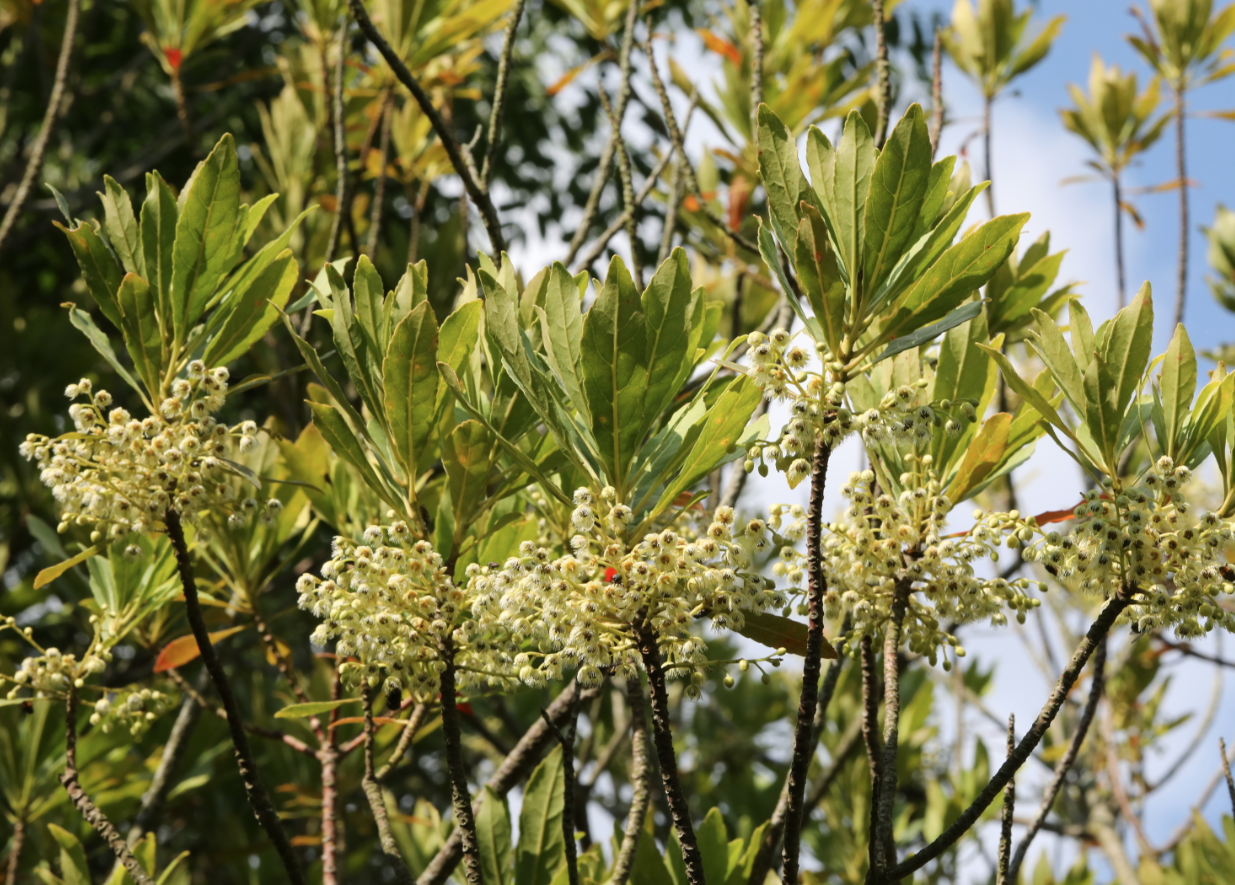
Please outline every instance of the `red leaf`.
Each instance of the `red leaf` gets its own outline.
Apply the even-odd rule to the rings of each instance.
[[[165,58],[173,71],[178,71],[182,63],[183,57],[182,51],[177,48],[167,48],[162,51]]]
[[[742,61],[741,53],[735,45],[706,29],[697,29],[702,39],[706,48],[726,58],[736,66],[740,66]]]
[[[174,640],[164,647],[158,656],[154,665],[153,671],[157,673],[182,666],[194,660],[200,656],[200,651],[194,635],[190,634]],[[242,625],[215,632],[209,634],[212,645],[216,645],[222,640],[246,628]]]

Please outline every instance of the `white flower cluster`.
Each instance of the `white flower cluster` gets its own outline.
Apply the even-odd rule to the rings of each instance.
[[[929,442],[935,426],[954,436],[978,418],[973,400],[924,402],[921,392],[928,382],[921,380],[915,385],[902,385],[886,393],[876,407],[855,413],[845,407],[847,387],[839,378],[839,364],[825,364],[826,375],[805,369],[811,356],[803,346],[791,344],[793,335],[779,328],[766,337],[757,331],[748,337],[752,366],[748,374],[763,389],[766,398],[789,400],[792,417],[776,442],[750,447],[744,467],[750,473],[758,465],[761,475],[766,475],[768,461],[786,473],[792,488],[810,475],[810,457],[819,433],[831,448],[853,433],[861,433],[865,442]]]
[[[1049,573],[1076,590],[1107,596],[1126,586],[1135,593],[1134,602],[1123,614],[1142,632],[1172,628],[1181,639],[1203,637],[1218,625],[1235,633],[1235,616],[1218,604],[1217,597],[1235,592],[1235,577],[1224,555],[1234,536],[1231,521],[1206,512],[1190,517],[1191,507],[1181,491],[1192,473],[1163,456],[1144,477],[1140,485],[1117,492],[1108,486],[1090,491],[1074,512],[1076,521],[1067,535],[1049,531],[1023,553],[1027,560],[1041,562]]]
[[[706,644],[689,630],[695,618],[706,615],[720,629],[741,628],[745,612],[784,605],[784,595],[767,589],[763,577],[750,573],[752,554],[771,548],[767,525],[758,518],[738,526],[732,508],[720,507],[706,530],[691,538],[667,528],[628,546],[623,534],[633,518],[629,506],[616,502],[614,489],[606,487],[597,498],[587,488],[575,491],[570,554],[554,559],[547,549],[525,541],[517,555],[501,565],[469,566],[469,592],[477,621],[507,633],[522,649],[511,662],[524,682],[536,686],[561,678],[565,667],[574,667],[581,684],[600,684],[603,670],[613,669],[618,679],[636,678],[641,665],[636,629],[645,623],[657,641],[668,675],[681,678],[689,674],[688,696],[698,696],[706,662]]]
[[[100,655],[89,654],[79,662],[74,654],[63,654],[57,648],[49,647],[40,656],[25,658],[11,679],[16,685],[8,694],[9,699],[17,698],[23,689],[30,689],[36,698],[61,697],[73,686],[79,688],[83,686],[85,675],[102,672],[107,664]]]
[[[160,715],[176,703],[176,698],[156,690],[144,688],[124,695],[117,695],[102,698],[95,703],[89,720],[92,725],[100,726],[103,733],[110,733],[117,725],[126,730],[134,737],[140,737]]]
[[[335,537],[332,559],[323,565],[321,580],[307,573],[298,579],[299,606],[323,620],[310,637],[313,644],[321,647],[336,638],[336,654],[342,659],[354,656],[360,661],[360,672],[372,688],[382,684],[384,692],[405,691],[420,701],[433,701],[440,691],[440,674],[446,667],[441,655],[443,639],[453,639],[459,687],[463,690],[504,678],[495,669],[511,652],[490,639],[478,623],[470,618],[467,589],[455,586],[430,542],[415,539],[406,522],[396,521],[388,526],[369,526],[360,545],[344,537]],[[342,667],[343,671],[355,676],[357,667]]]
[[[1018,547],[1022,535],[1033,534],[1016,513],[988,515],[961,537],[942,537],[942,529],[952,506],[930,468],[930,455],[916,459],[915,470],[900,477],[904,490],[897,499],[878,490],[873,470],[852,474],[841,491],[849,503],[840,520],[827,526],[823,543],[823,569],[827,584],[824,608],[829,619],[850,613],[854,626],[848,641],[852,647],[861,636],[879,633],[889,618],[895,587],[909,587],[908,607],[902,634],[910,649],[929,658],[934,666],[941,645],[957,647],[955,638],[940,625],[951,622],[962,624],[984,619],[995,625],[1007,624],[1005,609],[1012,609],[1022,623],[1026,612],[1041,603],[1025,594],[1031,583],[1025,579],[984,578],[977,574],[974,563],[987,557],[997,562],[1000,543]]]
[[[74,402],[69,411],[76,429],[55,439],[31,434],[20,447],[21,455],[38,463],[41,480],[51,488],[62,510],[61,533],[73,525],[92,526],[91,542],[114,541],[158,527],[167,510],[174,507],[186,522],[215,507],[230,513],[233,526],[260,512],[271,518],[281,505],[276,499],[261,505],[254,498],[240,499],[236,470],[228,463],[237,448],[243,453],[256,445],[257,425],[249,420],[231,429],[210,416],[223,405],[229,376],[225,367],[208,370],[200,360],[188,366],[188,377],[174,381],[171,396],[161,402],[158,415],[139,420],[122,407],[111,408],[112,398],[105,390],[94,391],[88,378],[66,388],[70,399],[86,398],[87,402]],[[129,553],[140,556],[141,547],[130,544]]]

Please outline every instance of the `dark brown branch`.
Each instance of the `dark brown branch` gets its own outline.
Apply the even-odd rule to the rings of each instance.
[[[339,804],[338,777],[338,749],[334,743],[332,730],[330,737],[318,750],[317,755],[320,766],[322,791],[321,824],[322,869],[323,885],[335,885],[339,880],[340,857],[343,853],[340,846],[341,839],[338,810]]]
[[[619,138],[617,145],[618,171],[624,209],[622,216],[631,251],[631,265],[634,282],[639,290],[643,289],[643,269],[639,255],[637,235],[637,213],[641,201],[636,201],[633,183],[633,175],[630,159],[623,139]],[[616,130],[620,127],[615,111],[602,84],[598,93],[603,108],[610,120],[611,126]]]
[[[245,722],[243,726],[244,731],[250,734],[279,742],[300,753],[316,757],[316,751],[303,741],[285,732]],[[184,679],[176,669],[167,670],[167,675],[187,694],[191,696],[198,705],[212,712],[220,718],[226,721],[228,717],[225,709],[207,699]]]
[[[500,797],[504,796],[527,776],[542,757],[553,736],[542,720],[537,719],[528,729],[512,751],[485,785]],[[417,885],[444,885],[462,857],[462,835],[457,827],[417,879]],[[564,723],[575,701],[570,692],[563,691],[546,709],[555,722]],[[584,690],[579,700],[580,704],[589,701],[600,692],[596,687]],[[473,815],[478,809],[483,795],[473,807]]]
[[[809,767],[817,742],[815,723],[819,699],[819,682],[822,663],[824,636],[824,597],[827,591],[822,559],[823,502],[831,450],[821,433],[817,439],[813,459],[810,496],[807,517],[808,595],[807,601],[808,613],[807,644],[791,761],[786,780],[787,796],[783,851],[784,882],[798,882],[801,831],[804,821],[803,801]],[[839,674],[839,660],[834,667]]]
[[[806,800],[805,811],[808,816],[819,806],[832,786],[843,771],[849,760],[859,748],[862,736],[860,719],[855,718],[838,743],[834,753],[832,765],[815,786]]]
[[[96,807],[79,783],[76,756],[77,730],[77,701],[76,690],[70,686],[66,699],[66,768],[59,778],[73,804],[82,816],[109,845],[136,885],[155,885],[132,854],[127,843],[100,809]]]
[[[576,780],[574,750],[577,726],[579,684],[576,679],[569,690],[577,701],[570,712],[568,725],[564,731],[557,725],[547,711],[542,709],[541,718],[557,739],[562,751],[563,789],[563,801],[562,824],[566,864],[569,885],[579,885],[577,850],[575,838],[575,814]]]
[[[1002,812],[998,860],[997,885],[1007,885],[1015,880],[1009,879],[1009,868],[1011,853],[1012,829],[1014,821],[1015,799],[1015,777],[1008,782],[1006,787]],[[1011,714],[1008,721],[1006,746],[1008,757],[1015,751],[1015,715]]]
[[[931,95],[932,107],[929,133],[933,160],[937,152],[944,121],[944,110],[942,88],[942,31],[941,27],[936,27],[935,31],[932,55],[932,80]]]
[[[667,687],[656,637],[648,624],[644,621],[635,628],[639,647],[648,678],[652,713],[654,741],[666,798],[682,852],[688,885],[706,885],[702,857],[691,820],[689,806],[682,787],[674,748]]]
[[[877,828],[873,838],[877,861],[877,880],[895,860],[894,816],[897,785],[900,700],[899,695],[899,653],[901,634],[911,592],[910,582],[901,579],[894,587],[889,620],[885,627],[883,654],[884,694],[885,713],[884,718],[880,789],[876,820]]]
[[[632,798],[626,821],[622,843],[615,861],[610,885],[627,885],[633,866],[651,795],[651,770],[648,747],[645,702],[640,681],[636,678],[628,681],[626,695],[630,709],[632,741],[632,763],[630,777],[632,788]]]
[[[15,822],[11,840],[10,850],[7,858],[6,867],[5,885],[16,885],[18,871],[25,839],[26,825],[24,818],[19,816]]]
[[[1160,634],[1156,634],[1155,638],[1166,648],[1177,651],[1186,656],[1225,667],[1235,668],[1235,661],[1222,658],[1198,651],[1189,644],[1172,642]]]
[[[427,93],[374,25],[364,8],[362,0],[348,0],[354,18],[368,40],[374,45],[390,67],[399,81],[407,88],[432,126],[448,156],[456,173],[461,179],[468,196],[478,208],[490,240],[495,259],[499,260],[506,247],[499,218],[491,199],[473,173],[449,127]]]
[[[344,79],[347,45],[346,39],[348,22],[346,16],[339,25],[338,42],[338,57],[336,66],[333,93],[330,104],[333,138],[333,148],[336,171],[335,216],[332,223],[325,251],[324,263],[329,264],[335,258],[346,217],[350,217],[350,208],[344,113]]]
[[[397,881],[405,885],[411,885],[413,880],[391,831],[384,798],[380,784],[375,772],[374,757],[375,753],[374,738],[375,731],[372,713],[373,693],[366,683],[363,688],[364,716],[364,775],[362,781],[362,788],[370,807],[377,829],[381,849],[395,869]]]
[[[467,770],[463,760],[455,679],[456,673],[453,638],[447,635],[441,642],[441,653],[445,667],[441,675],[441,697],[443,728],[447,762],[452,788],[452,799],[457,829],[461,834],[461,843],[466,879],[469,885],[483,885],[483,875],[474,815],[467,778]]]
[[[298,860],[263,784],[249,743],[240,710],[229,681],[213,646],[202,614],[191,563],[179,515],[175,510],[168,510],[165,516],[167,533],[173,544],[186,604],[187,617],[204,663],[221,699],[246,794],[262,828],[271,840],[281,859],[289,880],[296,885],[306,885]]]
[[[1107,644],[1102,640],[1095,651],[1090,691],[1073,736],[1064,755],[1060,760],[1043,796],[1037,815],[1017,848],[1009,867],[1008,880],[1014,883],[1018,881],[1018,875],[1030,845],[1038,832],[1044,828],[1046,820],[1068,773],[1078,756],[1104,690]]]
[[[967,809],[936,839],[925,848],[898,865],[887,878],[888,882],[905,878],[938,857],[970,829],[993,800],[1029,757],[1053,721],[1089,658],[1104,639],[1117,618],[1132,602],[1131,592],[1122,587],[1114,597],[1110,598],[1081,641],[1047,701],[1033,725],[1018,744],[1015,751],[1004,763]]]
[[[70,0],[66,11],[65,26],[55,76],[39,133],[32,145],[23,175],[0,224],[0,250],[21,213],[43,165],[48,145],[61,109],[79,16],[80,0]]]
[[[869,812],[868,841],[868,870],[876,869],[877,853],[876,845],[877,815],[879,804],[879,792],[882,782],[882,759],[877,728],[879,695],[873,644],[870,636],[862,636],[859,648],[862,682],[862,693],[861,730],[868,763],[871,786],[871,802]]]
[[[888,131],[891,109],[891,91],[890,66],[885,31],[884,0],[872,0],[872,8],[876,49],[875,65],[877,82],[876,87],[877,120],[874,138],[875,146],[882,150]]]
[[[485,156],[480,174],[480,186],[488,192],[500,142],[501,126],[508,83],[510,62],[513,52],[516,33],[526,5],[526,0],[517,0],[510,23],[506,31],[497,69],[494,93],[488,128],[488,142]]]

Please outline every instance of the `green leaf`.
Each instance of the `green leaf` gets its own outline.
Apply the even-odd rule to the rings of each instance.
[[[493,440],[487,429],[479,421],[469,420],[461,423],[447,436],[443,444],[442,461],[447,474],[451,500],[453,505],[456,527],[461,534],[466,532],[477,507],[485,498],[491,456],[493,452]]]
[[[289,705],[275,712],[274,717],[283,719],[306,718],[329,712],[344,705],[359,702],[360,698],[346,698],[339,700],[301,703]]]
[[[142,248],[140,232],[129,195],[111,176],[104,175],[105,193],[99,194],[104,207],[105,217],[105,229],[112,246],[126,271],[144,276],[144,254]]]
[[[1097,445],[1105,461],[1099,465],[1108,468],[1108,472],[1113,473],[1117,454],[1116,450],[1123,418],[1123,411],[1118,404],[1119,385],[1105,358],[1100,353],[1095,355],[1084,375],[1083,383],[1087,402],[1085,414],[1086,426]]]
[[[385,383],[385,409],[390,424],[396,458],[405,469],[410,488],[414,485],[418,469],[418,456],[424,449],[431,431],[439,381],[437,362],[438,328],[430,304],[426,301],[417,306],[397,325],[391,338],[382,370]]]
[[[1083,414],[1086,407],[1086,400],[1083,381],[1083,372],[1062,332],[1052,318],[1036,308],[1033,312],[1036,321],[1034,330],[1029,333],[1029,343],[1042,359],[1059,388],[1065,394],[1077,415]]]
[[[928,343],[948,331],[972,319],[983,312],[984,302],[979,301],[970,303],[957,308],[942,319],[918,329],[912,333],[892,340],[881,354],[873,360],[872,365],[902,352]]]
[[[803,217],[798,227],[795,265],[800,285],[810,304],[825,341],[834,356],[839,353],[846,326],[846,288],[836,261],[836,256],[831,246],[823,217],[813,206],[803,205]]]
[[[1016,371],[1007,357],[996,348],[978,342],[976,346],[987,353],[997,364],[1006,383],[1041,416],[1053,426],[1062,431],[1071,438],[1075,438],[1070,428],[1066,425],[1057,411],[1040,391],[1026,382]]]
[[[834,207],[831,217],[839,258],[849,280],[854,283],[862,266],[862,250],[864,239],[863,221],[877,153],[870,131],[861,115],[855,110],[850,112],[846,120],[841,140],[836,149],[833,170],[833,184],[832,191]]]
[[[1197,382],[1197,367],[1196,356],[1184,326],[1179,323],[1167,351],[1160,371],[1159,382],[1164,420],[1164,438],[1160,442],[1167,454],[1174,458],[1184,424],[1190,413]]]
[[[1098,330],[1096,346],[1113,378],[1115,389],[1112,405],[1121,416],[1139,388],[1152,351],[1153,327],[1153,312],[1151,288],[1147,281],[1131,303],[1121,310]]]
[[[160,387],[163,344],[161,337],[153,294],[147,282],[135,273],[129,273],[124,278],[118,290],[118,302],[122,312],[121,326],[126,347],[139,377],[144,381],[153,401],[157,400]]]
[[[327,404],[308,401],[314,424],[337,455],[358,470],[368,486],[391,503],[389,495],[384,493],[385,488],[369,461],[361,444],[337,408]]]
[[[137,380],[119,360],[116,355],[107,336],[98,328],[89,314],[73,306],[69,306],[69,315],[71,324],[85,334],[92,345],[135,392],[141,392],[141,386]]]
[[[807,652],[807,625],[793,619],[766,612],[749,611],[743,613],[744,623],[743,627],[734,631],[747,638],[773,649],[785,648],[788,653],[805,657]],[[823,658],[836,659],[838,654],[825,637],[823,643]]]
[[[482,792],[483,799],[475,822],[484,881],[488,885],[510,885],[513,860],[511,844],[511,825],[505,797],[499,795],[486,785]]]
[[[696,830],[696,837],[703,864],[705,880],[710,882],[725,883],[729,872],[728,838],[725,824],[719,809],[713,808],[709,810],[703,821]]]
[[[67,228],[58,222],[53,222],[67,237],[78,263],[88,290],[103,314],[117,329],[122,328],[121,313],[117,299],[117,293],[122,277],[120,268],[107,246],[88,223],[83,222],[74,228]]]
[[[675,885],[675,881],[668,870],[665,860],[658,851],[653,834],[642,832],[639,839],[629,881],[633,885]]]
[[[549,885],[564,856],[562,821],[564,798],[564,783],[561,748],[556,746],[531,774],[525,791],[519,821],[519,841],[515,856],[515,885]]]
[[[766,191],[771,223],[786,251],[792,254],[799,220],[799,204],[812,196],[800,168],[796,141],[790,131],[767,105],[761,103],[757,109],[758,159],[760,178]]]
[[[815,340],[823,340],[823,332],[819,322],[815,317],[807,315],[798,300],[793,294],[794,290],[789,281],[782,264],[779,250],[774,236],[770,228],[757,218],[758,231],[757,238],[760,254],[765,264],[777,279],[789,304]]]
[[[225,365],[245,354],[253,344],[262,337],[279,316],[281,310],[287,302],[299,276],[299,267],[290,249],[286,249],[242,291],[234,292],[226,303],[230,308],[222,327],[208,343],[203,358],[208,367]]]
[[[864,213],[865,253],[863,286],[872,292],[890,272],[910,242],[921,211],[931,173],[931,148],[929,132],[920,105],[914,103],[894,129],[876,160]]]
[[[643,432],[658,423],[663,413],[673,402],[683,377],[682,367],[691,363],[694,349],[690,344],[694,309],[702,305],[693,292],[688,260],[684,249],[676,248],[658,269],[642,295],[642,305],[647,336],[646,349],[647,382],[642,403]]]
[[[77,837],[55,824],[49,823],[48,828],[60,849],[59,857],[62,880],[66,885],[91,885],[91,879],[84,849]]]
[[[640,429],[644,424],[643,404],[648,380],[646,319],[638,292],[623,262],[614,256],[605,283],[584,320],[582,342],[582,361],[584,392],[592,416],[591,427],[609,483],[620,489],[624,487],[626,470],[638,447]]]
[[[956,474],[946,491],[947,497],[956,504],[963,501],[1000,465],[1008,449],[1010,428],[1012,415],[1001,412],[993,415],[985,421],[972,443],[966,450]]]
[[[355,299],[355,314],[361,326],[380,352],[386,347],[388,331],[384,314],[384,304],[383,283],[380,275],[367,255],[362,254],[358,260],[355,269],[352,289]]]
[[[234,140],[230,134],[225,134],[204,161],[197,167],[185,192],[181,197],[179,218],[176,223],[170,296],[176,341],[184,341],[191,326],[197,321],[223,275],[227,271],[239,208],[240,183]]]
[[[165,334],[169,331],[172,316],[171,293],[173,270],[173,250],[179,210],[170,188],[157,172],[146,174],[147,194],[142,206],[139,223],[145,272],[144,276],[155,291],[158,305],[160,322]]]
[[[556,261],[549,270],[544,288],[541,321],[546,358],[564,387],[570,399],[585,420],[590,420],[581,374],[583,323],[578,287],[566,267]]]
[[[74,566],[85,561],[99,552],[99,546],[91,546],[80,553],[55,565],[43,569],[37,574],[33,584],[34,589],[38,590],[50,583]]]

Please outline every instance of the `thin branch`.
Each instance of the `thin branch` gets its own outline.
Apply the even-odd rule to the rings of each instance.
[[[576,736],[578,708],[577,704],[572,708],[568,726],[563,732],[546,710],[541,709],[541,718],[557,739],[562,750],[563,788],[563,800],[562,823],[566,865],[569,885],[579,885],[577,850],[575,838],[575,807],[576,779],[574,753],[574,745]],[[576,679],[569,691],[573,693],[576,703],[579,695],[579,684]]]
[[[1228,787],[1228,791],[1232,805],[1232,812],[1235,816],[1235,778],[1233,778],[1226,750],[1226,744],[1224,738],[1220,736],[1219,738],[1220,756],[1222,767]]]
[[[639,680],[635,678],[627,682],[626,695],[630,711],[632,743],[632,762],[630,776],[632,791],[631,805],[626,820],[622,843],[615,861],[609,885],[627,885],[633,868],[639,840],[643,830],[651,793],[651,767],[649,758],[645,704],[642,687]]]
[[[831,766],[815,786],[806,800],[805,810],[808,816],[819,806],[832,786],[843,771],[845,766],[861,745],[861,722],[859,718],[855,718],[840,739],[834,752]]]
[[[1198,651],[1189,644],[1185,643],[1175,643],[1158,634],[1154,637],[1167,648],[1196,659],[1206,661],[1224,667],[1235,668],[1235,661],[1230,660]]]
[[[568,266],[574,261],[575,257],[585,241],[597,213],[604,188],[608,180],[621,137],[620,129],[631,94],[631,79],[632,75],[631,56],[634,40],[634,32],[639,6],[638,2],[631,2],[628,6],[618,60],[620,80],[616,99],[615,114],[618,126],[611,126],[610,136],[603,151],[598,165],[597,174],[584,209],[583,216],[573,235],[563,263]],[[603,81],[598,88],[603,91]]]
[[[372,712],[373,691],[365,682],[362,689],[364,708],[364,775],[362,781],[362,788],[370,807],[377,829],[381,849],[395,869],[397,881],[406,885],[411,885],[413,878],[405,862],[391,831],[384,797],[374,766],[375,732]]]
[[[5,885],[16,885],[21,856],[25,840],[26,824],[25,819],[19,816],[15,822],[11,840],[11,845],[6,864]],[[614,885],[618,885],[615,880]]]
[[[764,93],[763,88],[764,40],[760,0],[749,0],[749,23],[753,48],[751,64],[751,92],[750,97],[752,142],[757,143],[757,131],[758,109],[763,100]]]
[[[517,0],[510,23],[507,28],[499,60],[488,128],[488,143],[480,175],[480,186],[488,193],[500,142],[501,126],[509,77],[509,68],[514,46],[516,33],[526,5],[526,0]]]
[[[936,26],[932,54],[932,84],[931,91],[932,111],[929,132],[932,160],[937,152],[944,121],[944,110],[942,90],[942,29]]]
[[[783,851],[784,881],[797,883],[803,821],[803,799],[809,766],[817,742],[815,720],[819,699],[819,683],[824,643],[824,600],[827,590],[822,561],[823,506],[828,467],[832,450],[821,433],[817,439],[813,457],[810,495],[807,516],[807,550],[809,575],[807,640],[791,762],[786,782],[788,791]]]
[[[1089,658],[1101,644],[1116,619],[1132,603],[1132,593],[1125,588],[1120,588],[1116,595],[1109,599],[1081,641],[1036,720],[1017,747],[965,811],[935,840],[892,870],[885,881],[896,881],[907,877],[938,857],[970,829],[993,800],[1029,757],[1055,718]]]
[[[447,763],[452,789],[452,801],[457,827],[462,839],[461,845],[466,879],[469,885],[483,885],[483,872],[475,821],[467,778],[467,769],[463,761],[455,679],[456,674],[453,638],[447,634],[441,641],[441,655],[445,666],[440,676],[443,731]]]
[[[1122,218],[1122,202],[1120,178],[1118,172],[1114,172],[1111,177],[1113,189],[1114,205],[1114,236],[1118,305],[1118,309],[1122,309],[1126,302],[1126,290],[1124,268]]]
[[[988,207],[988,213],[993,219],[995,212],[993,178],[992,143],[992,105],[993,99],[989,96],[985,96],[983,103],[983,134],[985,169],[985,174],[988,184],[986,191],[986,199]]]
[[[877,730],[878,696],[878,685],[875,673],[875,657],[871,637],[867,635],[861,638],[859,649],[862,683],[861,731],[868,763],[871,791],[868,827],[868,869],[875,870],[877,861],[876,833],[877,829],[877,813],[879,805],[879,792],[882,782],[882,756],[879,746],[879,735]]]
[[[1159,856],[1169,853],[1174,850],[1190,830],[1196,817],[1207,803],[1212,794],[1223,779],[1226,768],[1229,764],[1229,756],[1224,755],[1220,765],[1214,773],[1210,781],[1192,808],[1191,812],[1173,833],[1168,841],[1158,852]]]
[[[428,707],[421,702],[414,707],[403,729],[392,753],[385,764],[378,769],[375,776],[379,782],[384,781],[396,764],[400,762],[413,742],[415,735],[421,727],[428,712]]]
[[[322,885],[335,885],[339,880],[340,845],[338,771],[338,749],[334,741],[336,732],[332,731],[316,754],[320,765],[322,791],[321,814]]]
[[[378,248],[382,223],[389,151],[393,113],[393,94],[388,91],[381,105],[379,116],[381,123],[379,146],[379,168],[376,181],[369,229],[367,233],[367,243],[366,250],[370,256],[375,256]],[[361,162],[366,162],[366,155],[362,153]]]
[[[617,154],[619,177],[624,208],[622,215],[631,253],[631,268],[634,281],[638,289],[643,290],[643,270],[639,253],[637,233],[637,212],[641,201],[636,201],[633,184],[633,176],[630,159],[624,140],[619,137],[617,145]],[[598,95],[603,108],[610,120],[611,125],[616,131],[620,125],[603,84],[599,88]]]
[[[691,885],[706,885],[702,856],[691,820],[689,806],[682,787],[674,748],[668,694],[656,636],[644,620],[637,627],[636,632],[639,648],[648,677],[653,720],[654,740],[666,798],[682,852],[687,882]]]
[[[527,776],[538,762],[554,737],[541,719],[536,719],[485,785],[499,797],[504,796]],[[417,885],[444,885],[462,857],[462,835],[457,827],[450,835],[417,880]],[[547,711],[555,722],[564,722],[575,702],[570,692],[564,691],[548,706]],[[588,702],[599,694],[599,688],[590,688],[583,691],[579,703]],[[473,807],[473,815],[477,812],[483,797],[483,792]]]
[[[679,208],[684,197],[684,180],[680,158],[675,164],[670,179],[670,184],[668,200],[662,226],[662,236],[657,258],[658,266],[668,259],[673,247],[673,241],[678,219]]]
[[[885,709],[882,742],[881,780],[877,810],[877,828],[874,840],[877,862],[877,877],[895,860],[894,819],[898,766],[900,698],[899,693],[899,652],[902,630],[911,591],[909,580],[900,580],[894,586],[889,619],[885,627],[883,654],[884,694]]]
[[[0,250],[19,217],[42,168],[49,142],[61,109],[79,16],[80,0],[70,0],[66,11],[65,26],[53,84],[39,133],[34,142],[20,182],[0,224]]]
[[[449,127],[421,85],[374,25],[363,5],[363,0],[348,0],[353,15],[361,30],[390,66],[396,77],[410,92],[435,131],[445,150],[469,197],[478,208],[490,239],[494,256],[498,260],[507,247],[501,231],[501,223],[491,199],[473,173]]]
[[[242,727],[249,734],[282,743],[294,751],[310,756],[316,757],[316,751],[303,741],[285,732],[245,722]],[[217,704],[210,702],[181,676],[176,669],[167,670],[167,675],[188,695],[201,707],[210,711],[226,722],[228,716],[226,710]]]
[[[249,802],[261,826],[276,848],[289,879],[295,885],[306,885],[298,860],[262,782],[247,736],[240,710],[222,665],[216,653],[202,614],[191,563],[179,515],[175,510],[168,510],[165,515],[167,533],[173,544],[186,604],[187,617],[204,663],[222,701],[241,776]]]
[[[1120,770],[1114,731],[1114,724],[1111,703],[1109,701],[1104,707],[1102,722],[1106,753],[1105,765],[1110,781],[1111,790],[1120,811],[1134,830],[1141,850],[1147,856],[1153,856],[1154,850],[1145,833],[1140,819],[1132,805],[1122,781]]]
[[[335,199],[336,209],[325,251],[324,265],[333,261],[338,248],[345,217],[350,215],[350,207],[346,150],[346,137],[344,115],[344,74],[346,66],[347,34],[348,21],[346,15],[339,26],[338,41],[338,55],[332,99],[330,104],[333,136],[333,150],[337,177]]]
[[[1005,793],[1002,813],[998,860],[997,885],[1005,885],[1016,880],[1009,879],[1009,867],[1011,854],[1012,828],[1014,822],[1015,800],[1015,778],[1009,780]],[[1007,730],[1007,754],[1009,758],[1015,750],[1015,714],[1009,714]]]
[[[1179,198],[1179,211],[1180,217],[1178,251],[1177,288],[1173,328],[1183,322],[1184,317],[1189,251],[1189,209],[1185,141],[1186,98],[1183,86],[1177,85],[1175,90],[1176,106],[1175,112],[1176,164]]]
[[[59,778],[73,804],[82,816],[109,845],[136,885],[155,885],[131,852],[127,843],[101,810],[96,807],[79,783],[76,756],[77,732],[77,700],[76,689],[70,686],[66,699],[66,748],[65,752],[66,768]]]
[[[890,67],[885,31],[884,0],[872,0],[872,10],[875,30],[876,56],[875,62],[877,83],[876,98],[878,116],[874,136],[875,145],[879,148],[883,147],[888,131],[891,109],[891,90]]]

